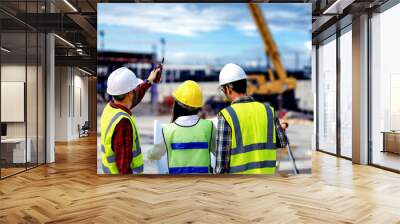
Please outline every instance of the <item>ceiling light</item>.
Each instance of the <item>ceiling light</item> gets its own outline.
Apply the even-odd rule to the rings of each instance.
[[[64,1],[73,11],[78,12],[78,11],[68,0],[64,0]]]
[[[83,49],[79,48],[77,48],[76,51],[78,54],[79,55],[83,55]]]
[[[336,0],[334,3],[325,10],[324,11],[322,14],[328,14],[332,13],[332,9],[333,10],[337,11],[338,4],[340,0]]]
[[[84,73],[90,76],[93,75],[91,73],[85,70],[78,67],[79,70]]]
[[[324,11],[322,14],[325,15],[334,14],[339,15],[337,14],[342,14],[344,9],[346,8],[354,2],[356,0],[337,0],[325,10]]]
[[[74,48],[75,48],[75,45],[74,45],[65,39],[60,36],[56,34],[53,35],[55,36],[62,41],[68,45]]]
[[[3,51],[7,53],[10,53],[12,51],[6,48],[2,47],[1,46],[1,51]]]

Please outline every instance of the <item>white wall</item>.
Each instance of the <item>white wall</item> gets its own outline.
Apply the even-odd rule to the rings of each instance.
[[[88,119],[88,78],[81,72],[78,69],[70,67],[56,67],[56,79],[55,108],[56,130],[55,141],[67,141],[79,138],[78,137],[78,124],[83,125]]]
[[[12,65],[2,65],[1,68],[1,81],[18,81],[25,82],[25,76],[26,72],[25,69],[26,69],[25,65],[21,65],[16,64]],[[11,123],[7,123],[7,137],[25,137],[25,122],[9,122]],[[1,108],[1,110],[7,110],[7,108]]]
[[[80,70],[75,70],[74,73],[74,84],[73,82],[74,87],[74,91],[73,92],[74,96],[70,96],[74,99],[74,106],[73,111],[74,109],[73,117],[71,125],[72,128],[71,131],[72,138],[77,138],[79,133],[78,132],[78,127],[77,129],[78,124],[83,125],[85,121],[88,121],[88,77],[84,77],[80,75],[84,74],[79,71]]]
[[[68,73],[69,69],[66,67],[56,67],[55,70],[55,128],[55,141],[66,141],[68,138],[68,125],[67,125],[69,114],[68,108],[70,103],[68,102],[69,98],[68,94],[69,92],[68,88],[69,88],[69,77]]]
[[[26,83],[25,77],[26,73],[26,69],[25,65],[22,65],[15,64],[11,65],[2,65],[1,68],[1,81],[13,81],[24,82]],[[25,137],[25,122],[7,122],[7,136],[10,137]],[[32,67],[28,67],[28,71],[32,69]],[[1,108],[1,110],[7,110],[7,108]]]

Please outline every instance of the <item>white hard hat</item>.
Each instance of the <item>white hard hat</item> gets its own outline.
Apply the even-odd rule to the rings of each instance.
[[[246,79],[246,74],[243,69],[239,66],[235,64],[231,63],[227,64],[222,68],[222,69],[219,74],[219,85],[225,85],[239,80]]]
[[[139,85],[139,80],[136,76],[132,71],[125,67],[122,67],[112,72],[108,78],[107,85],[107,93],[112,96],[115,96],[125,94],[131,91]]]

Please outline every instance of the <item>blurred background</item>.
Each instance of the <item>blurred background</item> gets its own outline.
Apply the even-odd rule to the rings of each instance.
[[[314,101],[312,93],[311,76],[311,4],[290,4],[286,3],[272,4],[257,4],[255,9],[244,3],[218,4],[109,4],[98,4],[98,43],[97,70],[98,80],[97,111],[99,120],[105,104],[112,98],[106,93],[108,75],[114,70],[122,66],[129,68],[140,78],[146,79],[152,68],[165,57],[162,83],[151,87],[141,103],[132,110],[139,127],[144,157],[146,160],[146,153],[153,143],[153,124],[155,119],[160,123],[168,123],[171,119],[171,111],[173,103],[172,92],[182,82],[189,79],[200,83],[206,100],[203,112],[207,118],[213,119],[219,110],[230,104],[218,90],[218,74],[223,65],[230,62],[238,64],[244,68],[249,78],[249,93],[258,101],[271,103],[282,121],[289,123],[288,135],[300,173],[311,173],[311,142],[313,130],[312,122]],[[293,165],[289,159],[287,150],[281,149],[279,155],[281,159],[280,170],[282,174],[291,173]],[[160,173],[160,164],[145,160],[145,173]],[[98,173],[102,173],[100,161],[98,164]],[[98,162],[102,156],[98,149]],[[257,9],[262,13],[257,15]],[[100,137],[98,130],[98,142]]]

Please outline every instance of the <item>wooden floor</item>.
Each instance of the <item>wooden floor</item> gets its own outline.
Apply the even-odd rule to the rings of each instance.
[[[397,170],[400,170],[400,155],[398,154],[393,153],[389,152],[383,152],[376,150],[373,155],[372,159],[374,164],[380,165],[386,167]]]
[[[25,171],[26,170],[25,167],[23,168],[1,168],[1,176],[2,178],[5,177],[21,172]]]
[[[0,181],[0,223],[39,223],[43,222],[56,223],[210,223],[381,223],[400,223],[400,175],[372,167],[353,165],[348,161],[317,152],[313,157],[313,174],[286,178],[266,176],[180,177],[163,177],[147,176],[143,177],[121,176],[96,176],[96,138],[92,137],[69,144],[58,144],[56,152],[57,163],[40,167]]]

